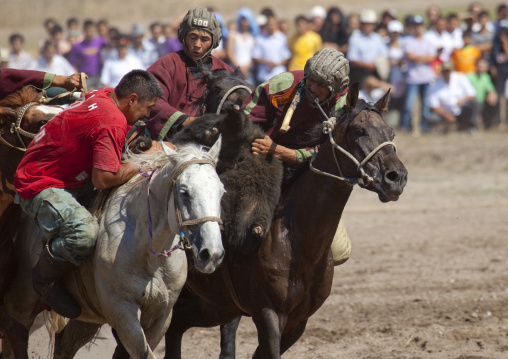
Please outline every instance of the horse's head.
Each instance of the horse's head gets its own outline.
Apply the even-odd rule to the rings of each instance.
[[[174,201],[169,203],[169,218],[173,227],[176,219],[177,228],[184,234],[186,248],[192,250],[196,269],[204,273],[211,273],[219,266],[223,259],[224,255],[220,229],[221,199],[224,192],[224,188],[215,169],[219,154],[221,143],[220,137],[207,153],[202,153],[201,157],[188,158],[176,164],[177,168],[174,177],[174,184],[173,191]],[[185,144],[176,151],[167,149],[169,155],[185,151]],[[193,144],[188,146],[197,146]]]
[[[233,108],[234,105],[242,106],[242,105],[252,92],[254,87],[245,80],[241,71],[238,67],[235,72],[231,72],[224,70],[216,70],[206,73],[203,78],[206,87],[201,100],[201,112],[206,109],[205,113],[225,113]]]
[[[57,106],[39,105],[38,100],[39,96],[36,90],[32,87],[25,87],[22,89],[9,95],[4,99],[0,101],[0,141],[6,146],[10,148],[15,148],[23,151],[27,147],[43,125],[53,118],[57,114],[61,112],[62,108]]]
[[[382,113],[387,109],[389,98],[389,90],[376,104],[370,104],[358,98],[358,84],[354,83],[348,92],[346,106],[338,116],[337,125],[333,131],[333,139],[338,145],[334,150],[340,164],[340,169],[344,177],[357,179],[360,186],[377,193],[381,202],[396,201],[402,193],[407,181],[407,171],[397,155],[395,146],[392,141],[394,137],[394,130],[386,124],[382,117]],[[352,155],[354,159],[350,158],[346,153]]]

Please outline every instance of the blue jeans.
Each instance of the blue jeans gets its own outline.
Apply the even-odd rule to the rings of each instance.
[[[78,203],[74,197],[75,191],[58,188],[48,188],[38,193],[33,199],[26,199],[16,196],[16,201],[19,202],[24,212],[29,216],[37,221],[40,230],[44,238],[48,240],[51,252],[57,258],[78,265],[93,252],[98,234],[99,227],[97,219],[91,215],[89,211]]]
[[[428,119],[430,115],[430,108],[428,102],[430,83],[426,83],[424,84],[407,84],[406,91],[406,95],[404,107],[402,116],[401,121],[401,127],[403,130],[410,131],[412,128],[412,111],[417,95],[420,94],[421,102],[421,129],[424,133],[429,131]]]

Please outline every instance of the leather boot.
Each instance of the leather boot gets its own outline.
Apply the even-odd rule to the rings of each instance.
[[[55,258],[51,252],[48,245],[45,245],[38,262],[32,271],[33,286],[36,292],[40,294],[43,307],[48,310],[52,310],[62,316],[72,319],[78,317],[81,313],[81,308],[71,295],[67,292],[61,279],[64,275],[72,270],[74,266],[72,263]]]

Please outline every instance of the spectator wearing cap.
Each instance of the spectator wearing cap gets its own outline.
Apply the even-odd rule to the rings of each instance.
[[[349,39],[349,47],[347,57],[350,62],[350,79],[351,83],[360,82],[368,75],[373,75],[380,77],[379,69],[376,65],[383,62],[388,63],[388,49],[382,38],[378,33],[374,32],[377,22],[376,12],[371,9],[363,9],[360,15],[360,31],[353,33]]]
[[[117,53],[116,57],[105,61],[100,80],[103,87],[116,87],[125,74],[135,69],[143,69],[143,65],[139,59],[133,54],[129,50],[130,41],[128,36],[124,35],[120,35],[114,40]]]
[[[463,74],[454,71],[454,65],[450,62],[445,62],[442,66],[442,74],[430,88],[429,101],[432,111],[432,118],[433,122],[443,122],[447,124],[456,124],[459,131],[468,131],[472,133],[476,131],[477,127],[477,118],[479,111],[479,105],[476,99],[476,91],[467,77]]]
[[[169,137],[196,119],[198,109],[195,105],[196,100],[201,98],[206,87],[202,80],[204,70],[212,71],[221,69],[232,72],[232,68],[221,60],[211,54],[213,49],[219,45],[222,37],[220,25],[216,18],[214,13],[205,8],[197,8],[187,11],[178,29],[178,38],[183,46],[182,50],[165,55],[148,68],[148,72],[154,75],[161,85],[164,95],[158,100],[149,117],[147,127],[153,139],[163,139],[167,136]]]
[[[429,130],[428,121],[430,114],[430,109],[428,105],[428,99],[430,83],[435,79],[435,75],[430,65],[431,61],[435,59],[437,53],[434,44],[423,36],[425,29],[423,18],[418,15],[413,17],[414,36],[409,36],[404,39],[404,52],[407,65],[406,84],[406,96],[401,121],[401,129],[408,132],[413,129],[412,116],[414,104],[418,94],[421,100],[421,131],[426,132]]]
[[[450,56],[455,47],[452,37],[446,30],[447,20],[443,17],[439,17],[435,23],[435,28],[428,31],[424,34],[424,38],[432,42],[436,48],[440,47],[444,48],[440,56],[440,57],[443,62],[446,62],[450,60]]]
[[[97,89],[101,87],[100,81],[101,71],[101,49],[106,45],[106,41],[97,35],[97,28],[94,22],[90,20],[84,22],[83,28],[85,37],[83,41],[75,44],[69,54],[69,62],[80,72],[85,72],[88,76],[87,84],[89,89]]]
[[[331,7],[328,12],[320,34],[323,42],[323,47],[337,50],[347,55],[348,47],[348,42],[350,34],[348,32],[348,19],[338,7]]]
[[[387,44],[389,42],[388,29],[387,30],[388,25],[391,21],[396,19],[396,15],[395,11],[391,9],[387,9],[382,12],[380,21],[379,22],[376,27],[375,31],[381,35]]]
[[[310,13],[310,17],[312,24],[312,30],[315,32],[319,34],[320,33],[322,28],[323,28],[324,23],[327,16],[327,12],[326,12],[325,8],[319,5],[315,5],[311,10]]]
[[[292,55],[291,59],[288,65],[288,71],[303,70],[308,59],[312,57],[316,52],[323,48],[321,36],[312,30],[312,21],[303,15],[298,15],[295,20],[296,33],[290,40],[290,48]]]
[[[159,59],[159,54],[158,43],[156,44],[152,42],[145,38],[145,34],[146,30],[143,25],[139,24],[133,24],[130,36],[132,43],[130,51],[134,56],[138,58],[142,65],[142,69],[146,70],[150,66]]]
[[[281,32],[277,30],[277,19],[272,15],[266,17],[266,25],[264,25],[262,33],[256,37],[256,39],[253,51],[253,59],[257,66],[256,80],[258,84],[267,81],[274,76],[286,71],[288,62],[291,57],[291,53],[288,46],[287,37]]]

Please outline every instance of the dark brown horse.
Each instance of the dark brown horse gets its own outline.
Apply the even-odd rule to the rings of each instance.
[[[14,253],[13,239],[18,226],[21,213],[21,208],[13,203],[15,194],[13,180],[16,169],[20,162],[26,148],[42,126],[62,109],[58,107],[42,105],[38,103],[39,95],[33,87],[26,87],[0,100],[0,337],[6,338],[13,351],[16,358],[28,358],[26,351],[26,344],[28,340],[28,331],[12,319],[5,309],[3,299],[5,294],[11,285],[16,273],[16,261]]]
[[[194,271],[189,274],[186,288],[174,307],[171,324],[166,335],[166,358],[181,358],[181,339],[184,332],[191,327],[209,327],[228,323],[242,315],[251,316],[257,328],[259,345],[254,355],[255,358],[278,358],[300,338],[304,331],[308,320],[322,305],[330,293],[333,276],[333,265],[330,246],[345,206],[355,183],[366,189],[376,192],[382,202],[395,201],[401,195],[407,180],[407,172],[397,155],[392,141],[394,137],[393,131],[384,121],[381,114],[387,107],[389,92],[374,105],[358,99],[358,84],[352,86],[347,97],[347,104],[338,115],[336,126],[323,125],[324,132],[329,132],[307,171],[293,182],[283,193],[269,231],[257,251],[245,256],[239,261],[224,263],[220,269],[211,275],[200,275]]]

